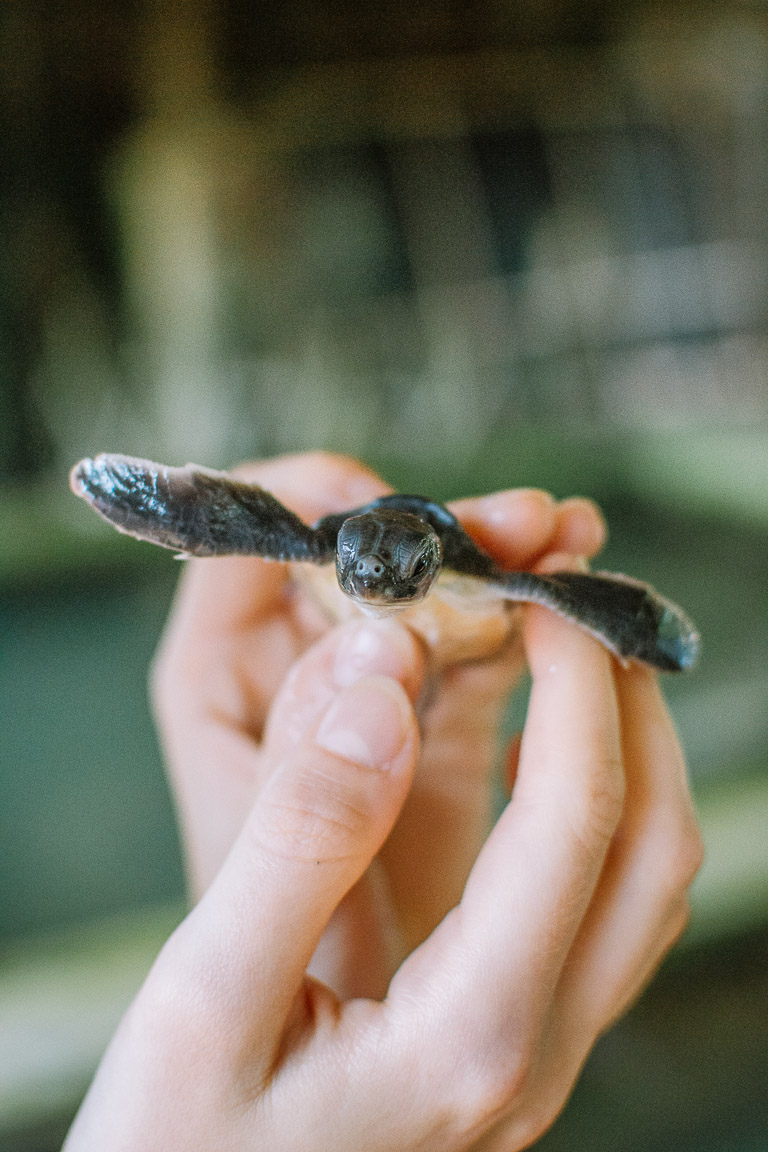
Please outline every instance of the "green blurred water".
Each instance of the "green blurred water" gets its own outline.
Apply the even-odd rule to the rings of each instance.
[[[114,575],[108,580],[6,591],[0,599],[0,685],[3,717],[0,734],[0,939],[78,921],[123,907],[182,895],[182,876],[170,802],[148,712],[145,689],[147,668],[171,596],[172,575],[144,579]]]

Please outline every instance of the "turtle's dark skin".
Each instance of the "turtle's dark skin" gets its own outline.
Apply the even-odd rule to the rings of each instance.
[[[384,496],[360,508],[326,516],[309,527],[262,487],[193,465],[175,468],[121,455],[104,455],[78,462],[71,475],[72,490],[121,531],[192,557],[243,555],[335,568],[340,588],[358,607],[378,615],[418,605],[442,598],[471,612],[490,605],[496,613],[508,603],[539,603],[581,624],[623,661],[637,660],[662,671],[682,671],[692,666],[698,654],[699,636],[682,610],[656,593],[649,585],[617,574],[567,571],[545,575],[503,570],[473,542],[452,514],[442,505],[423,497],[398,494]],[[483,650],[470,644],[466,650],[474,655]],[[430,641],[429,627],[416,628]]]

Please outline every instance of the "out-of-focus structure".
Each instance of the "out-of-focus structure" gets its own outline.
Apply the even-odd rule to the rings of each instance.
[[[650,579],[689,608],[705,634],[702,670],[668,689],[700,795],[709,853],[688,944],[659,986],[596,1054],[571,1108],[542,1146],[695,1150],[758,1149],[765,1108],[753,1075],[768,1054],[731,1009],[735,998],[768,1021],[768,986],[752,960],[768,948],[768,597],[768,16],[760,3],[538,0],[336,6],[173,0],[55,5],[13,0],[0,13],[0,708],[0,1150],[54,1148],[111,1028],[181,906],[182,882],[171,812],[143,699],[143,675],[169,599],[174,566],[107,531],[66,493],[66,470],[80,456],[106,450],[221,466],[265,453],[323,447],[364,455],[397,485],[443,497],[522,483],[601,498],[614,528],[609,563]],[[689,1056],[712,1045],[711,1067]]]
[[[324,444],[377,451],[384,419],[403,458],[452,452],[465,461],[526,425],[631,433],[742,432],[768,417],[765,366],[766,252],[765,28],[749,5],[724,5],[703,14],[696,6],[592,3],[587,14],[565,4],[480,4],[471,18],[428,5],[418,15],[389,8],[320,20],[299,5],[259,14],[237,4],[157,2],[140,15],[95,14],[85,1],[56,16],[22,3],[4,17],[6,52],[3,215],[11,239],[4,261],[4,430],[0,463],[6,476],[27,474],[91,448],[94,436],[225,462],[234,455]]]

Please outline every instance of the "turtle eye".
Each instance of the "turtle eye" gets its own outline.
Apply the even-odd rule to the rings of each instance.
[[[412,577],[419,577],[424,574],[428,566],[428,559],[426,554],[422,553],[418,558],[412,570]]]

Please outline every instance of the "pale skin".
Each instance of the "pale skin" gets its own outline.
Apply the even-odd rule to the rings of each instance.
[[[539,607],[521,609],[522,636],[491,661],[449,668],[426,695],[427,660],[419,642],[396,621],[359,621],[333,629],[288,583],[285,567],[253,558],[190,561],[155,668],[152,693],[179,813],[195,906],[166,944],[113,1040],[66,1143],[66,1152],[252,1152],[455,1152],[512,1152],[530,1145],[558,1115],[595,1040],[638,995],[688,920],[688,889],[701,861],[701,844],[680,749],[653,672],[621,666],[588,634]],[[605,531],[598,510],[584,499],[556,502],[543,493],[518,489],[450,506],[477,541],[507,567],[561,568],[598,552]],[[387,490],[379,478],[348,458],[315,454],[248,465],[243,471],[307,520],[362,504]],[[520,750],[508,756],[513,795],[494,826],[491,822],[492,775],[503,705],[527,658],[534,684]]]

